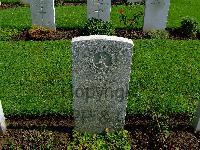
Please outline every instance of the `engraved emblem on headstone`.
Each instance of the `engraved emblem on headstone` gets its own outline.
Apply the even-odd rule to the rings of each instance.
[[[108,53],[104,51],[105,52],[97,52],[94,56],[94,65],[98,68],[104,68],[108,67],[112,65],[112,56]]]

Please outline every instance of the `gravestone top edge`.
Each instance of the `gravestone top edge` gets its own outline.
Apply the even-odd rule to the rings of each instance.
[[[72,43],[75,42],[83,41],[98,40],[103,40],[112,41],[116,41],[128,43],[132,44],[134,46],[133,42],[132,40],[127,38],[114,36],[102,35],[92,35],[88,36],[83,36],[72,38]]]

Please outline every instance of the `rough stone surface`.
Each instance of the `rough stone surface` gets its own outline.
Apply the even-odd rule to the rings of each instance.
[[[111,0],[87,0],[87,13],[88,19],[97,18],[95,19],[100,19],[104,21],[108,21],[110,20],[111,4]]]
[[[158,30],[164,30],[166,27],[168,15],[169,8],[170,4],[170,0],[146,0],[145,7],[145,13],[144,22],[143,31],[147,31]]]
[[[2,105],[0,100],[0,135],[4,133],[6,130],[5,118],[4,115]]]
[[[30,3],[31,14],[32,20],[32,24],[38,26],[40,26],[52,29],[56,29],[55,20],[55,15],[54,0],[31,0]]]
[[[73,105],[74,109],[75,129],[81,132],[97,133],[101,133],[107,128],[111,131],[116,131],[122,129],[125,121],[128,88],[130,76],[132,57],[132,52],[133,44],[132,40],[124,38],[114,36],[96,35],[91,36],[72,38],[72,43],[73,47],[72,51],[73,55],[73,97],[74,101]]]

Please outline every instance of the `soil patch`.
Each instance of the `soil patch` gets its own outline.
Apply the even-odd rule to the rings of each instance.
[[[67,29],[69,30],[58,29],[55,31],[53,31],[49,34],[46,33],[42,31],[39,33],[34,34],[36,35],[32,35],[28,32],[29,30],[27,29],[25,30],[24,30],[19,34],[18,35],[13,37],[13,40],[23,40],[27,41],[32,40],[38,41],[49,40],[54,40],[69,39],[71,40],[72,38],[77,37],[82,35],[82,30],[80,29]]]
[[[82,36],[84,36],[84,33],[82,29],[57,29],[57,30],[50,33],[50,34],[45,33],[41,33],[44,32],[42,30],[40,33],[36,33],[37,35],[34,34],[34,36],[29,33],[28,29],[26,29],[16,36],[15,36],[11,39],[16,40],[23,40],[27,41],[32,40],[38,41],[49,40],[57,40],[66,39],[70,40],[75,37]],[[155,38],[153,36],[155,36],[159,39],[159,38],[163,39],[163,36],[159,37],[159,35],[155,35],[155,34],[152,36],[151,34],[147,33],[142,31],[142,29],[115,29],[115,36],[127,38],[132,39],[148,39]],[[170,31],[173,29],[167,29],[167,30],[169,33],[168,39],[179,40],[187,40],[191,39],[198,40],[200,39],[200,33],[198,33],[196,37],[186,37],[180,34]],[[166,39],[165,36],[164,39]]]
[[[200,138],[200,134],[198,133],[195,134],[189,120],[189,116],[182,114],[177,114],[164,118],[159,118],[158,122],[153,118],[147,115],[127,115],[126,120],[125,128],[129,133],[131,137],[131,145],[132,149],[142,150],[147,149],[153,150],[154,149],[167,149],[171,150],[176,149],[184,149],[199,150],[200,148],[199,144]],[[7,117],[6,124],[7,122],[7,131],[5,135],[0,137],[0,141],[2,145],[2,149],[9,149],[12,145],[14,149],[20,147],[23,149],[42,149],[47,148],[48,144],[53,149],[65,149],[72,138],[72,131],[74,127],[74,120],[72,116],[52,116],[48,116],[32,117],[31,116],[23,117]],[[168,130],[164,130],[163,126],[159,127],[163,123],[168,126]]]
[[[0,6],[0,10],[3,9],[14,8],[22,6],[22,4],[18,3],[1,3]]]

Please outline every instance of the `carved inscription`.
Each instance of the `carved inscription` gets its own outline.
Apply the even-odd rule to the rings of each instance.
[[[152,0],[154,1],[150,2],[151,5],[155,5],[156,7],[160,7],[165,5],[165,1],[163,0]]]
[[[81,119],[83,122],[91,118],[94,118],[96,115],[94,111],[90,110],[76,110],[74,116],[76,120],[78,118]]]
[[[80,87],[75,89],[75,96],[76,98],[80,98],[84,100],[86,102],[88,102],[89,99],[94,99],[94,98],[98,100],[96,101],[101,101],[101,99],[116,99],[120,102],[122,102],[127,95],[128,94],[127,85],[126,88],[120,87],[115,90],[110,87],[109,88],[99,87],[86,87],[82,88]]]
[[[97,111],[89,109],[85,110],[76,110],[74,115],[75,119],[81,120],[82,123],[89,121],[93,121],[96,117],[97,120],[98,118],[99,120],[102,124],[106,123],[110,120],[111,121],[113,119],[111,113],[113,113],[111,110],[110,112],[111,108],[107,108],[107,109],[104,110],[104,109],[101,111]],[[116,116],[115,120],[118,120],[120,122],[123,117],[120,115],[124,114],[119,110],[114,110],[117,112],[113,112],[117,115]]]

